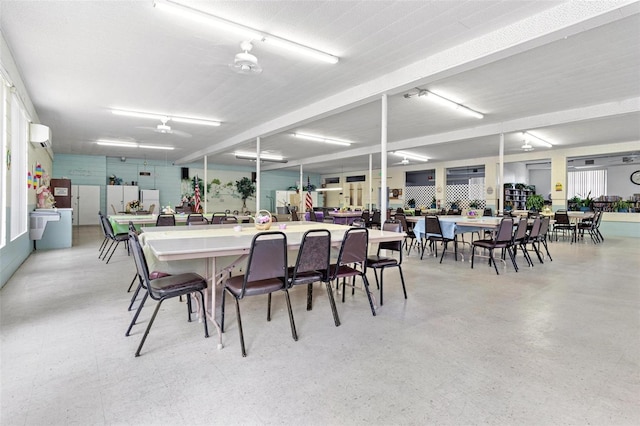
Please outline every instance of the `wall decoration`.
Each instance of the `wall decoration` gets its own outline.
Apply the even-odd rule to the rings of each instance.
[[[562,191],[563,189],[563,184],[561,182],[557,182],[555,185],[555,191]]]
[[[28,171],[27,176],[27,181],[28,189],[30,189],[32,185],[33,181],[32,176],[30,171]]]

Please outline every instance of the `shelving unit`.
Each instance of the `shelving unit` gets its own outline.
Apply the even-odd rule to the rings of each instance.
[[[535,190],[527,189],[504,188],[504,201],[506,206],[508,203],[512,203],[514,210],[526,210],[526,200],[530,195],[535,194]]]

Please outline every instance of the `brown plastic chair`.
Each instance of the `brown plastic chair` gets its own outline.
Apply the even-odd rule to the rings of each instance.
[[[315,211],[311,210],[307,213],[309,213],[309,221],[316,222],[318,222],[318,219],[316,215]]]
[[[192,213],[188,215],[186,223],[188,225],[196,224],[197,225],[204,224],[208,224],[209,223],[207,219],[200,213]]]
[[[572,223],[566,211],[557,211],[554,216],[555,221],[553,229],[555,236],[556,242],[558,239],[558,231],[562,231],[564,237],[565,232],[568,231],[571,233],[571,244],[575,240],[577,231],[575,223]]]
[[[542,223],[540,216],[537,216],[534,220],[529,233],[527,237],[527,244],[531,244],[531,245],[535,252],[540,262],[540,263],[544,263],[542,257],[538,248],[536,244],[539,240]]]
[[[291,210],[291,215],[292,221],[299,221],[299,218],[296,210]]]
[[[499,276],[499,273],[494,256],[494,251],[496,248],[501,249],[506,249],[509,254],[515,269],[517,270],[517,266],[513,249],[513,218],[503,218],[500,223],[495,238],[491,239],[487,239],[477,240],[472,243],[472,248],[471,269],[474,265],[475,249],[477,247],[489,250],[489,265],[493,264],[496,272]]]
[[[439,217],[434,215],[429,215],[425,217],[425,233],[426,239],[429,243],[430,247],[433,247],[435,251],[435,255],[437,258],[437,242],[443,243],[443,247],[442,254],[440,258],[440,263],[441,263],[446,252],[449,241],[454,243],[454,255],[456,262],[458,257],[457,240],[455,234],[453,239],[445,237],[442,232]],[[422,249],[421,260],[423,257],[426,244],[423,244]]]
[[[156,221],[156,226],[175,226],[175,216],[172,214],[159,214]]]
[[[223,224],[228,224],[232,223],[237,224],[238,222],[238,221],[237,217],[233,216],[224,216],[223,218],[222,216],[220,223]]]
[[[383,306],[383,276],[385,268],[397,267],[400,275],[405,300],[407,296],[404,278],[401,265],[402,261],[402,247],[403,243],[402,239],[397,241],[381,242],[378,246],[377,255],[367,256],[367,267],[373,269],[376,282],[380,290],[380,305]],[[401,233],[403,230],[402,224],[398,222],[392,223],[387,221],[383,226],[383,230],[386,231]],[[380,250],[385,250],[399,253],[399,258],[380,256]],[[380,279],[378,282],[377,269],[380,269]]]
[[[402,243],[405,247],[408,255],[415,244],[420,253],[420,245],[416,243],[416,236],[414,232],[413,233],[413,228],[409,226],[404,213],[397,213],[395,220],[400,223],[402,227],[402,231],[406,232],[406,235]],[[410,239],[410,244],[406,241]]]
[[[288,288],[299,285],[307,285],[307,311],[312,310],[313,288],[313,283],[321,281],[325,283],[330,305],[333,315],[335,326],[339,326],[340,322],[335,303],[330,281],[328,276],[330,260],[331,239],[331,235],[329,231],[325,229],[314,229],[304,233],[295,266],[289,267],[288,274]],[[269,294],[268,317],[270,317],[271,305],[271,294]]]
[[[289,315],[291,331],[294,341],[298,341],[288,290],[287,239],[284,233],[276,231],[258,233],[253,237],[245,274],[229,278],[225,281],[222,299],[221,331],[224,331],[225,311],[225,296],[227,292],[235,298],[236,310],[242,355],[246,356],[245,345],[239,304],[239,300],[249,296],[268,294],[281,290],[285,292]]]
[[[205,316],[205,302],[203,290],[207,288],[207,281],[200,275],[193,273],[186,273],[175,275],[167,276],[151,280],[145,256],[136,234],[130,231],[129,236],[129,240],[133,254],[138,274],[142,278],[143,286],[147,288],[147,292],[140,304],[136,313],[134,320],[136,319],[146,300],[147,296],[158,302],[153,313],[138,347],[135,356],[139,356],[151,328],[162,303],[166,299],[188,295],[196,292],[200,294],[200,314]],[[206,317],[203,322],[205,331],[205,337],[209,337]]]
[[[226,213],[222,212],[217,212],[213,214],[211,219],[210,222],[212,224],[220,224],[222,223],[224,218],[227,216]]]
[[[345,296],[346,279],[351,278],[352,295],[354,294],[355,286],[355,277],[360,276],[363,281],[364,286],[364,290],[368,298],[373,317],[376,315],[374,304],[369,287],[368,280],[366,274],[366,265],[368,249],[368,230],[365,228],[349,228],[345,233],[336,263],[330,265],[329,280],[336,281],[336,286],[342,278],[342,301],[344,304]]]

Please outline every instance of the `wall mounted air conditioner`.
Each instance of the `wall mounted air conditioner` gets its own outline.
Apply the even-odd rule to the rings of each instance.
[[[48,148],[52,146],[51,137],[52,137],[50,127],[40,124],[30,123],[30,129],[29,138],[30,142],[34,144],[44,148]]]

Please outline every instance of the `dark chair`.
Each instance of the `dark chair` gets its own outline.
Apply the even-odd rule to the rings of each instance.
[[[342,301],[344,304],[345,296],[346,279],[351,278],[352,295],[354,293],[355,285],[355,277],[360,276],[364,284],[364,290],[368,298],[372,314],[376,315],[374,304],[366,275],[366,264],[368,249],[368,230],[365,228],[349,228],[345,233],[338,256],[336,263],[330,265],[329,280],[334,281],[338,284],[340,279],[342,279]]]
[[[526,261],[529,266],[534,266],[527,249],[526,246],[528,239],[527,231],[528,231],[528,218],[520,218],[513,238],[513,243],[514,257],[517,253],[517,248],[520,248],[522,251]],[[518,270],[516,262],[516,271]]]
[[[272,293],[281,290],[285,292],[288,309],[292,335],[294,340],[298,341],[288,290],[287,243],[286,235],[282,232],[273,231],[257,233],[253,238],[246,268],[246,273],[243,275],[231,277],[225,281],[222,302],[221,330],[224,331],[225,311],[225,296],[227,292],[235,298],[238,325],[242,355],[246,356],[241,317],[240,313],[239,300],[245,297]]]
[[[413,228],[408,225],[405,214],[396,213],[395,220],[400,223],[402,227],[402,231],[406,234],[404,239],[402,243],[405,247],[407,254],[409,254],[415,243],[416,247],[420,253],[420,244],[416,244],[416,236],[413,230]],[[407,240],[411,240],[409,244]]]
[[[318,222],[318,219],[316,215],[315,211],[311,210],[308,212],[309,216],[309,221],[316,222]]]
[[[339,326],[340,322],[336,307],[329,277],[330,252],[331,248],[331,235],[329,231],[324,229],[308,230],[303,236],[295,266],[288,268],[288,288],[299,285],[307,285],[307,309],[309,312],[312,308],[313,290],[313,283],[321,281],[325,283],[330,305],[333,315],[335,326]],[[270,317],[271,294],[269,294],[269,303],[268,316]]]
[[[291,215],[292,221],[299,221],[299,218],[296,210],[291,210]]]
[[[377,228],[379,229],[381,225],[381,212],[378,210],[374,210],[373,213],[369,222],[369,228]]]
[[[425,236],[431,248],[434,248],[436,258],[437,256],[437,242],[440,242],[444,245],[440,259],[441,264],[449,242],[453,242],[454,246],[454,257],[457,262],[458,252],[457,240],[455,234],[453,239],[444,236],[442,232],[440,221],[438,216],[432,215],[425,216]],[[427,244],[423,244],[422,248],[421,259],[423,258],[425,248]]]
[[[237,217],[233,216],[223,216],[220,222],[222,224],[237,224],[238,222],[238,221]]]
[[[200,222],[196,224],[207,224],[209,223],[207,219],[200,213],[192,213],[188,215],[186,223],[187,225],[191,225],[195,223],[196,222]]]
[[[397,267],[399,271],[400,276],[405,299],[407,299],[407,295],[404,278],[401,265],[402,261],[402,247],[403,243],[402,239],[397,241],[381,242],[378,246],[377,254],[367,257],[366,267],[373,269],[376,282],[380,290],[380,305],[383,306],[383,276],[385,268]],[[384,231],[396,232],[400,233],[403,232],[402,224],[398,222],[392,223],[387,221],[383,226]],[[385,250],[399,253],[399,258],[380,256],[380,250]],[[378,282],[377,269],[380,269],[380,279]]]
[[[540,234],[542,223],[540,216],[537,216],[533,221],[531,228],[527,237],[527,244],[531,244],[531,245],[535,252],[540,262],[540,263],[544,263],[540,252],[538,247],[539,243]]]
[[[370,227],[369,223],[371,218],[370,216],[370,212],[368,210],[364,210],[363,212],[362,210],[361,219],[363,223],[364,223],[366,227]]]
[[[107,265],[117,248],[120,242],[124,242],[127,248],[127,252],[129,253],[128,240],[128,233],[121,233],[115,234],[113,230],[112,226],[109,220],[103,215],[101,218],[103,228],[106,233],[106,235],[111,242],[104,252],[102,256],[102,260],[106,260]]]
[[[477,240],[472,243],[472,250],[471,269],[474,266],[475,248],[478,247],[489,250],[489,265],[493,264],[496,272],[499,276],[499,273],[494,256],[494,251],[496,248],[501,249],[506,249],[517,272],[517,266],[513,249],[513,239],[512,235],[514,222],[512,218],[502,218],[494,239],[487,239]]]
[[[568,230],[571,234],[571,242],[575,241],[576,233],[576,225],[571,222],[567,212],[565,211],[557,211],[554,216],[555,221],[553,229],[555,236],[556,242],[558,239],[558,231],[562,231],[563,237]]]
[[[103,233],[103,240],[98,250],[100,252],[99,254],[99,258],[102,256],[104,248],[106,247],[110,239],[109,238],[102,219],[103,218],[103,214],[99,211],[98,213],[100,226]]]
[[[221,224],[226,216],[227,216],[226,213],[222,212],[217,212],[213,214],[211,219],[209,222],[212,224]]]
[[[141,277],[143,285],[148,290],[140,304],[130,327],[132,326],[146,300],[147,295],[158,302],[149,322],[135,354],[136,358],[140,353],[162,303],[164,300],[184,295],[188,295],[196,292],[200,294],[200,314],[203,318],[205,333],[205,337],[209,337],[206,316],[205,300],[203,290],[207,288],[207,281],[200,275],[193,273],[185,273],[177,275],[165,276],[151,280],[145,256],[140,245],[137,235],[131,231],[129,234],[129,240],[134,257],[138,274]]]
[[[493,213],[492,208],[484,208],[483,216],[493,216]]]
[[[601,212],[597,211],[592,218],[582,220],[581,222],[577,224],[577,230],[579,233],[581,238],[584,239],[584,231],[588,232],[591,238],[594,243],[599,243],[600,239],[598,233],[597,226]]]
[[[156,221],[156,226],[175,226],[175,216],[172,214],[159,214]]]
[[[601,242],[604,242],[604,237],[600,231],[600,226],[603,214],[603,213],[601,210],[595,221],[595,230]]]

